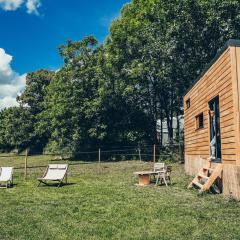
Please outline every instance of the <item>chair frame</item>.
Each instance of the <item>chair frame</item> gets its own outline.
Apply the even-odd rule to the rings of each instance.
[[[162,184],[164,182],[166,186],[168,186],[168,182],[167,184],[168,181],[170,185],[172,184],[171,180],[171,176],[170,176],[172,171],[172,167],[170,166],[166,166],[168,167],[163,167],[165,168],[161,171],[157,172],[156,181],[156,185],[158,185],[160,179],[160,184]]]
[[[67,163],[66,171],[62,179],[55,179],[57,180],[51,179],[52,180],[48,179],[44,179],[44,178],[46,175],[49,169],[49,164],[48,166],[45,170],[45,171],[42,178],[38,178],[37,180],[39,181],[38,187],[42,184],[40,183],[46,184],[44,185],[50,186],[50,185],[47,181],[59,182],[58,187],[62,186],[64,182],[64,178],[65,180],[65,184],[67,184],[68,172],[69,165]]]
[[[159,171],[162,171],[165,167],[165,163],[163,162],[155,162],[153,168],[153,172],[152,177],[153,175],[153,181],[156,181],[156,176],[157,176]]]
[[[7,181],[0,181],[0,188],[9,188],[7,187],[11,188],[9,187],[13,186],[13,167],[10,168],[12,168],[12,172],[11,179]],[[6,183],[6,185],[3,185],[3,183]],[[1,166],[0,168],[2,168]]]
[[[156,172],[161,171],[164,167],[165,169],[165,163],[163,162],[156,162],[155,164],[154,162],[154,167],[153,171]]]

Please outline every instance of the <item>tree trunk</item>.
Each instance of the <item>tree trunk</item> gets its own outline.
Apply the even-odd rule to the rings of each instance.
[[[167,118],[167,122],[168,132],[169,143],[172,144],[173,142],[173,119],[170,114],[170,116],[169,116],[168,114]]]
[[[160,132],[160,145],[162,148],[163,144],[163,117],[161,113],[161,118],[160,119],[161,123]]]
[[[178,111],[176,115],[177,121],[177,126],[176,139],[178,143],[180,140],[180,123],[179,118],[179,114]]]

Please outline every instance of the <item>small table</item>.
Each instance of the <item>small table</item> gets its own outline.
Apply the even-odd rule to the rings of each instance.
[[[137,175],[139,180],[139,184],[137,185],[141,186],[145,186],[150,185],[150,176],[152,175],[156,175],[157,173],[153,171],[141,171],[139,172],[134,172],[134,175]]]

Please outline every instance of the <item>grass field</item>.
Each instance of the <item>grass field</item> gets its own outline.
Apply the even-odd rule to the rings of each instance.
[[[45,186],[38,188],[36,178],[41,176],[47,163],[50,162],[50,158],[40,156],[28,159],[30,167],[27,182],[23,181],[23,158],[0,158],[0,166],[12,165],[16,167],[14,177],[14,187],[10,189],[0,189],[1,212],[0,217],[0,240],[21,239],[123,239],[154,239],[158,240],[171,239],[240,239],[240,203],[219,195],[208,194],[198,195],[196,190],[187,190],[186,188],[191,178],[185,175],[182,165],[173,164],[173,185],[169,187],[161,186],[157,187],[153,186],[141,188],[134,185],[136,181],[133,175],[133,171],[150,169],[152,165],[148,163],[131,162],[103,163],[99,172],[97,163],[90,164],[78,161],[70,162],[70,173],[69,180],[70,184],[60,188]]]

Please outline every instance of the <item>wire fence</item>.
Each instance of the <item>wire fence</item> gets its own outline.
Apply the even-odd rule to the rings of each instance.
[[[70,165],[78,165],[83,164],[98,163],[98,173],[102,164],[106,163],[122,161],[129,161],[134,160],[140,163],[149,162],[155,163],[156,162],[164,162],[168,161],[172,162],[181,161],[183,160],[181,158],[183,154],[180,150],[179,145],[174,145],[162,147],[155,145],[144,145],[140,146],[128,146],[114,147],[107,149],[105,148],[101,149],[101,148],[91,151],[79,151],[77,154],[78,158],[71,158],[68,156],[61,153],[46,153],[32,152],[28,150],[28,149],[19,154],[6,154],[4,153],[0,154],[0,167],[5,166],[13,166],[15,170],[19,172],[21,176],[27,179],[29,175],[35,174],[46,167],[49,163],[67,163]]]

